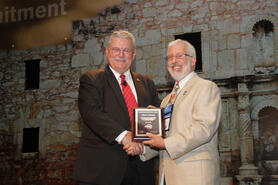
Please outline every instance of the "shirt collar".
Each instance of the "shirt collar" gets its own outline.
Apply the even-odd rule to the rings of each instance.
[[[192,78],[192,76],[196,73],[193,71],[190,73],[181,80],[179,82],[179,91],[178,92],[183,88],[188,81],[188,80]]]
[[[120,73],[119,73],[116,71],[110,66],[109,67],[113,73],[117,80],[121,80],[120,75],[122,74]],[[130,70],[129,68],[125,73],[123,73],[125,76],[126,80],[127,80],[132,77],[131,76]]]

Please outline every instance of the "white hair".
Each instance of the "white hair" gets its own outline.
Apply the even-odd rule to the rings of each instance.
[[[194,46],[187,41],[179,39],[172,41],[168,44],[168,51],[169,49],[172,45],[178,44],[182,44],[185,48],[187,48],[189,53],[187,53],[191,56],[196,58],[196,52]]]
[[[117,30],[119,31],[114,31],[111,35],[108,43],[108,47],[110,44],[112,39],[115,38],[119,38],[128,39],[132,41],[132,46],[134,50],[136,46],[136,40],[133,34],[127,31],[123,30]]]

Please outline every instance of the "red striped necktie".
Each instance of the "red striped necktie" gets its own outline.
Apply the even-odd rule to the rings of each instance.
[[[128,109],[130,120],[131,123],[132,119],[132,108],[138,107],[138,104],[133,93],[132,92],[132,91],[129,85],[126,81],[125,79],[125,75],[120,75],[121,81],[121,85],[124,97],[125,97],[125,101]]]

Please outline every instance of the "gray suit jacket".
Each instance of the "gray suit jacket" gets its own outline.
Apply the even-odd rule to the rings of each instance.
[[[211,171],[210,175],[215,176],[215,181],[219,178],[219,169],[218,140],[217,132],[221,115],[221,99],[220,92],[216,84],[210,81],[202,79],[196,74],[187,82],[178,95],[174,104],[171,120],[170,130],[167,134],[167,136],[164,140],[165,142],[166,150],[160,150],[160,176],[163,167],[165,171],[165,179],[167,185],[185,185],[189,178],[183,173],[187,170],[191,170],[189,164],[193,164],[194,161],[207,160],[211,162],[215,165],[215,170]],[[155,156],[159,152],[146,146],[146,154],[141,156],[141,160],[147,160]],[[161,107],[165,107],[169,101],[170,97],[170,94],[164,98],[161,104]],[[199,176],[195,178],[209,178],[204,176],[202,177]],[[213,182],[211,185],[217,185],[218,182]]]

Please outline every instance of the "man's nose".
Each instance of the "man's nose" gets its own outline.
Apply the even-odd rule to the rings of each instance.
[[[124,56],[124,50],[120,50],[119,52],[119,56],[122,57]]]
[[[171,58],[172,59],[167,62],[170,64],[172,64],[177,62],[178,61],[176,57],[175,56]]]
[[[174,59],[168,61],[168,66],[170,66],[174,63],[175,63]]]

